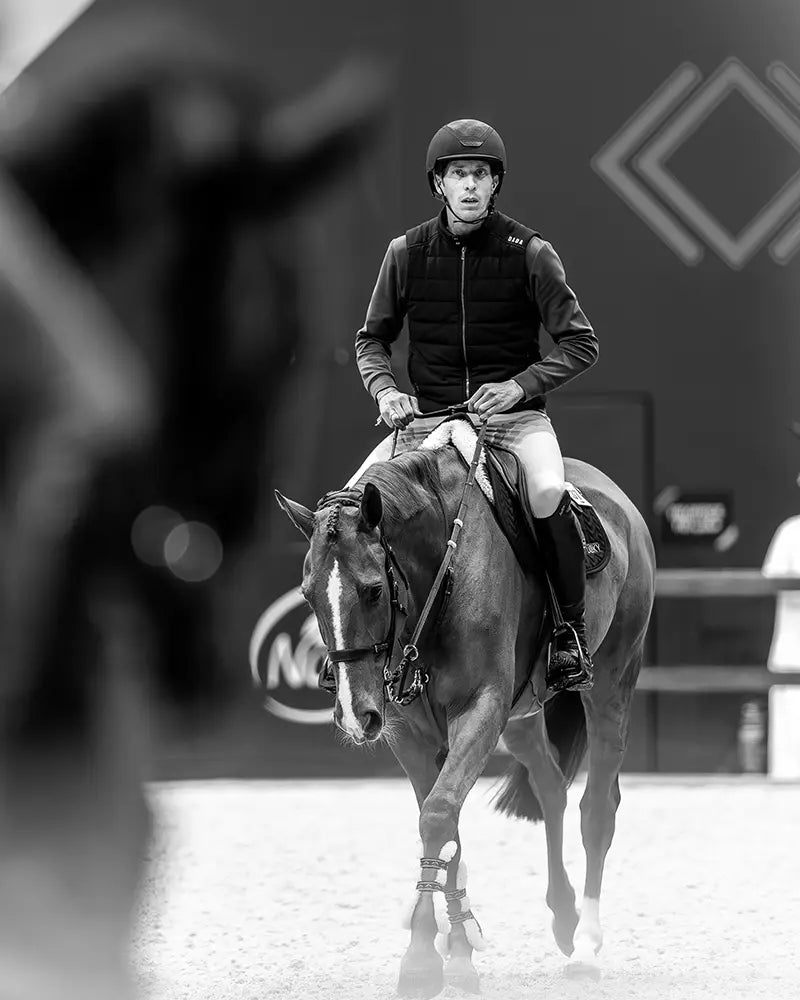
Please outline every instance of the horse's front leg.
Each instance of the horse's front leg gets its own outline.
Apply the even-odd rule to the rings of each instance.
[[[445,868],[445,897],[450,933],[435,923],[436,948],[429,934],[412,933],[411,941],[402,962],[398,990],[403,995],[413,995],[418,992],[438,992],[443,982],[456,987],[465,992],[479,992],[479,978],[471,959],[473,948],[484,948],[481,929],[472,913],[467,892],[467,870],[461,856],[460,836],[457,829],[455,837],[456,852]],[[420,808],[431,789],[439,772],[439,764],[432,768],[433,757],[419,753],[419,746],[412,746],[412,752],[401,761],[414,787]],[[415,913],[420,895],[416,892],[407,912],[404,927],[413,930]],[[421,871],[420,877],[442,879],[442,869],[436,868],[433,875],[428,871]],[[420,843],[420,861],[425,856]]]
[[[434,943],[437,933],[449,936],[450,961],[447,975],[463,987],[477,991],[477,976],[471,962],[472,947],[479,939],[480,931],[470,927],[474,920],[460,921],[459,916],[467,911],[458,891],[459,881],[466,877],[463,865],[459,876],[460,853],[458,835],[458,820],[464,801],[496,745],[508,714],[508,698],[495,689],[485,688],[478,692],[463,712],[448,721],[448,752],[433,786],[422,803],[420,811],[420,832],[422,843],[422,862],[416,897],[410,921],[411,941],[401,964],[399,991],[402,995],[433,996],[442,988],[441,959],[436,964],[429,961],[435,953]],[[426,956],[429,968],[438,967],[438,974],[425,977],[420,959]],[[455,917],[452,933],[448,911],[448,902],[451,916]]]
[[[462,859],[460,838],[457,831],[456,837],[457,851],[448,866],[445,897],[450,928],[450,933],[439,937],[440,949],[447,958],[444,972],[446,983],[466,992],[479,993],[479,976],[472,962],[472,950],[482,950],[485,946],[481,929],[472,911],[467,889],[467,867]]]
[[[408,715],[400,715],[398,728],[394,729],[390,743],[392,751],[412,784],[420,810],[439,776],[441,759],[437,755],[435,735],[425,733],[425,717],[419,706],[404,710]],[[404,996],[433,996],[441,990],[443,983],[443,958],[434,946],[432,935],[416,935],[412,934],[412,940],[402,960],[397,992]],[[411,927],[418,899],[416,895],[404,921],[405,927]],[[413,714],[419,714],[421,726],[413,725],[407,718]]]

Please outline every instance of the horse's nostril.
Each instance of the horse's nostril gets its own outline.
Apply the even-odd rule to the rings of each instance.
[[[380,732],[382,721],[380,713],[373,711],[369,711],[364,715],[363,729],[365,737],[369,739],[375,736]]]

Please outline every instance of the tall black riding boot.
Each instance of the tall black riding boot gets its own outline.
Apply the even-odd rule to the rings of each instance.
[[[534,518],[535,533],[543,556],[546,571],[559,606],[563,623],[556,623],[549,651],[546,685],[553,691],[591,689],[593,682],[593,666],[587,645],[585,629],[585,562],[582,536],[571,506],[569,494],[565,492],[556,510],[550,517]]]

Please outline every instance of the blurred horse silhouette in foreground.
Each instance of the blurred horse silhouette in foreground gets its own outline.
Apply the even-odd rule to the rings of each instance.
[[[2,491],[0,495],[2,688],[0,744],[0,992],[4,998],[107,1000],[129,994],[127,955],[132,911],[150,824],[141,785],[146,760],[149,687],[155,685],[182,720],[206,718],[231,686],[215,645],[236,555],[251,537],[270,466],[269,422],[301,330],[295,291],[300,262],[285,220],[298,202],[335,175],[370,134],[385,93],[384,79],[368,62],[349,62],[317,92],[279,109],[269,106],[259,80],[216,42],[176,23],[160,26],[152,20],[110,21],[65,52],[50,78],[22,77],[5,97],[0,127],[0,205],[4,236],[0,250]]]

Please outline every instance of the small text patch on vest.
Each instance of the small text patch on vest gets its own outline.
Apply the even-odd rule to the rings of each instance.
[[[522,238],[510,235],[506,238],[508,242],[513,244],[522,246],[524,244],[524,240]]]

